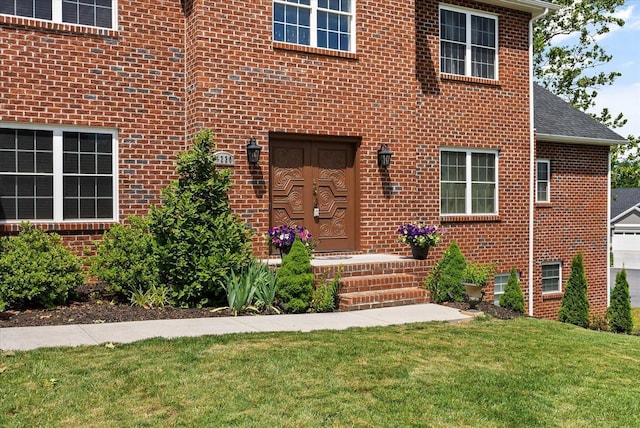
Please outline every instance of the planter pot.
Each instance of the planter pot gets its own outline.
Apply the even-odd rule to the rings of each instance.
[[[424,260],[428,257],[429,247],[421,247],[411,244],[412,256],[415,259],[420,260]]]
[[[483,286],[481,285],[469,283],[463,283],[466,291],[467,301],[469,303],[470,309],[475,310],[477,305],[483,300],[484,293],[482,290]]]
[[[284,246],[279,248],[280,255],[281,259],[288,255],[291,249],[292,245],[287,245],[289,246]]]

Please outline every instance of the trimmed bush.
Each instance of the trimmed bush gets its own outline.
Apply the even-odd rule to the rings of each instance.
[[[630,334],[633,327],[633,320],[631,314],[631,308],[629,286],[627,279],[626,270],[622,269],[616,276],[615,286],[612,291],[611,298],[611,304],[607,312],[607,317],[609,321],[609,326],[612,332]]]
[[[312,298],[314,279],[311,266],[310,257],[303,243],[296,239],[288,255],[283,258],[282,265],[277,272],[276,287],[277,296],[288,312],[297,313],[305,312],[309,307]]]
[[[425,286],[430,292],[432,302],[439,303],[447,301],[463,302],[465,295],[465,289],[461,282],[466,265],[465,259],[457,243],[453,241],[444,253],[443,257],[434,267],[432,271],[426,279]]]
[[[505,287],[504,293],[500,296],[499,305],[504,308],[512,310],[522,314],[525,310],[524,303],[524,296],[515,267],[512,267],[508,281]]]
[[[589,303],[587,295],[587,282],[584,270],[583,254],[580,252],[573,258],[571,271],[559,311],[559,321],[576,325],[585,328],[589,328]]]
[[[224,277],[232,272],[239,272],[250,263],[251,255],[250,244],[251,230],[232,213],[226,196],[231,184],[229,169],[217,170],[213,153],[214,145],[210,131],[206,130],[198,135],[191,150],[178,156],[177,169],[179,178],[163,191],[164,204],[160,207],[152,207],[149,217],[149,225],[156,237],[158,244],[161,282],[171,288],[171,303],[180,306],[199,306],[222,303],[226,294],[223,288]]]
[[[0,240],[0,303],[9,308],[18,309],[34,307],[44,307],[48,308],[67,302],[70,291],[83,284],[85,279],[80,258],[73,254],[63,245],[61,237],[54,233],[47,233],[28,223],[23,223],[17,236],[5,237]]]
[[[136,217],[129,217],[130,225],[115,224],[103,236],[103,240],[96,244],[96,254],[91,257],[90,273],[106,284],[107,290],[129,300],[134,292],[138,295],[146,295],[149,290],[157,290],[160,283],[160,277],[158,263],[158,250],[155,238],[151,232],[147,221]]]

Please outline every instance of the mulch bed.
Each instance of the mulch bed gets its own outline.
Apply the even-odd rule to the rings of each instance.
[[[179,308],[169,307],[148,309],[132,306],[126,302],[119,302],[112,296],[105,292],[104,287],[98,284],[88,284],[78,289],[70,304],[52,309],[31,309],[20,311],[8,311],[0,313],[0,328],[7,327],[19,327],[103,323],[150,320],[199,318],[229,316],[233,315],[230,310],[212,312],[212,308]],[[501,308],[487,302],[478,305],[478,309],[491,316],[501,319],[511,319],[521,315],[512,311]],[[449,303],[448,306],[464,310],[468,308],[467,303]],[[238,314],[241,315],[255,315],[254,312]],[[263,315],[273,315],[274,311],[260,314]]]

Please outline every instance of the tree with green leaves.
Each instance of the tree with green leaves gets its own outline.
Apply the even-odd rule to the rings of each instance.
[[[282,266],[278,269],[276,279],[276,295],[288,312],[297,313],[305,312],[309,307],[312,300],[313,288],[315,277],[312,271],[310,255],[305,246],[297,237],[289,253],[282,260]]]
[[[559,312],[559,321],[576,325],[585,328],[589,328],[589,303],[587,295],[587,289],[588,287],[584,267],[583,252],[579,252],[574,258],[572,262],[571,272],[565,288],[564,294]]]
[[[524,313],[524,295],[521,288],[517,272],[515,267],[511,267],[510,275],[503,294],[500,297],[499,303],[501,307],[513,310],[520,313]]]
[[[599,43],[600,38],[616,27],[622,27],[626,22],[614,14],[625,4],[625,0],[552,0],[552,3],[562,6],[561,10],[543,17],[534,23],[534,50],[533,61],[535,78],[544,87],[584,112],[594,107],[599,88],[613,83],[622,73],[597,71],[599,67],[611,61],[612,56],[605,51]],[[612,148],[611,166],[612,176],[612,187],[640,187],[640,157],[638,153],[640,138],[628,135],[629,143]],[[614,118],[607,107],[597,114],[588,113],[594,118],[612,129],[624,126],[627,122],[622,112]]]
[[[631,314],[631,307],[629,289],[629,285],[627,279],[626,270],[622,269],[616,276],[615,285],[611,295],[611,304],[607,312],[607,316],[609,320],[609,325],[612,331],[618,333],[631,333],[633,326],[633,322]]]

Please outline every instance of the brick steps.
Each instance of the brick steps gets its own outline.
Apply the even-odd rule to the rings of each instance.
[[[399,288],[384,290],[367,291],[339,294],[339,310],[344,311],[349,311],[378,308],[425,303],[430,302],[428,290],[417,287],[408,287],[406,288]]]
[[[430,301],[428,291],[423,289],[422,285],[427,274],[431,270],[432,264],[429,260],[417,260],[405,258],[385,261],[363,261],[358,263],[355,259],[359,256],[353,256],[344,262],[339,260],[334,263],[313,267],[316,278],[320,281],[333,278],[340,269],[342,271],[338,293],[340,311],[347,311],[425,303]]]

